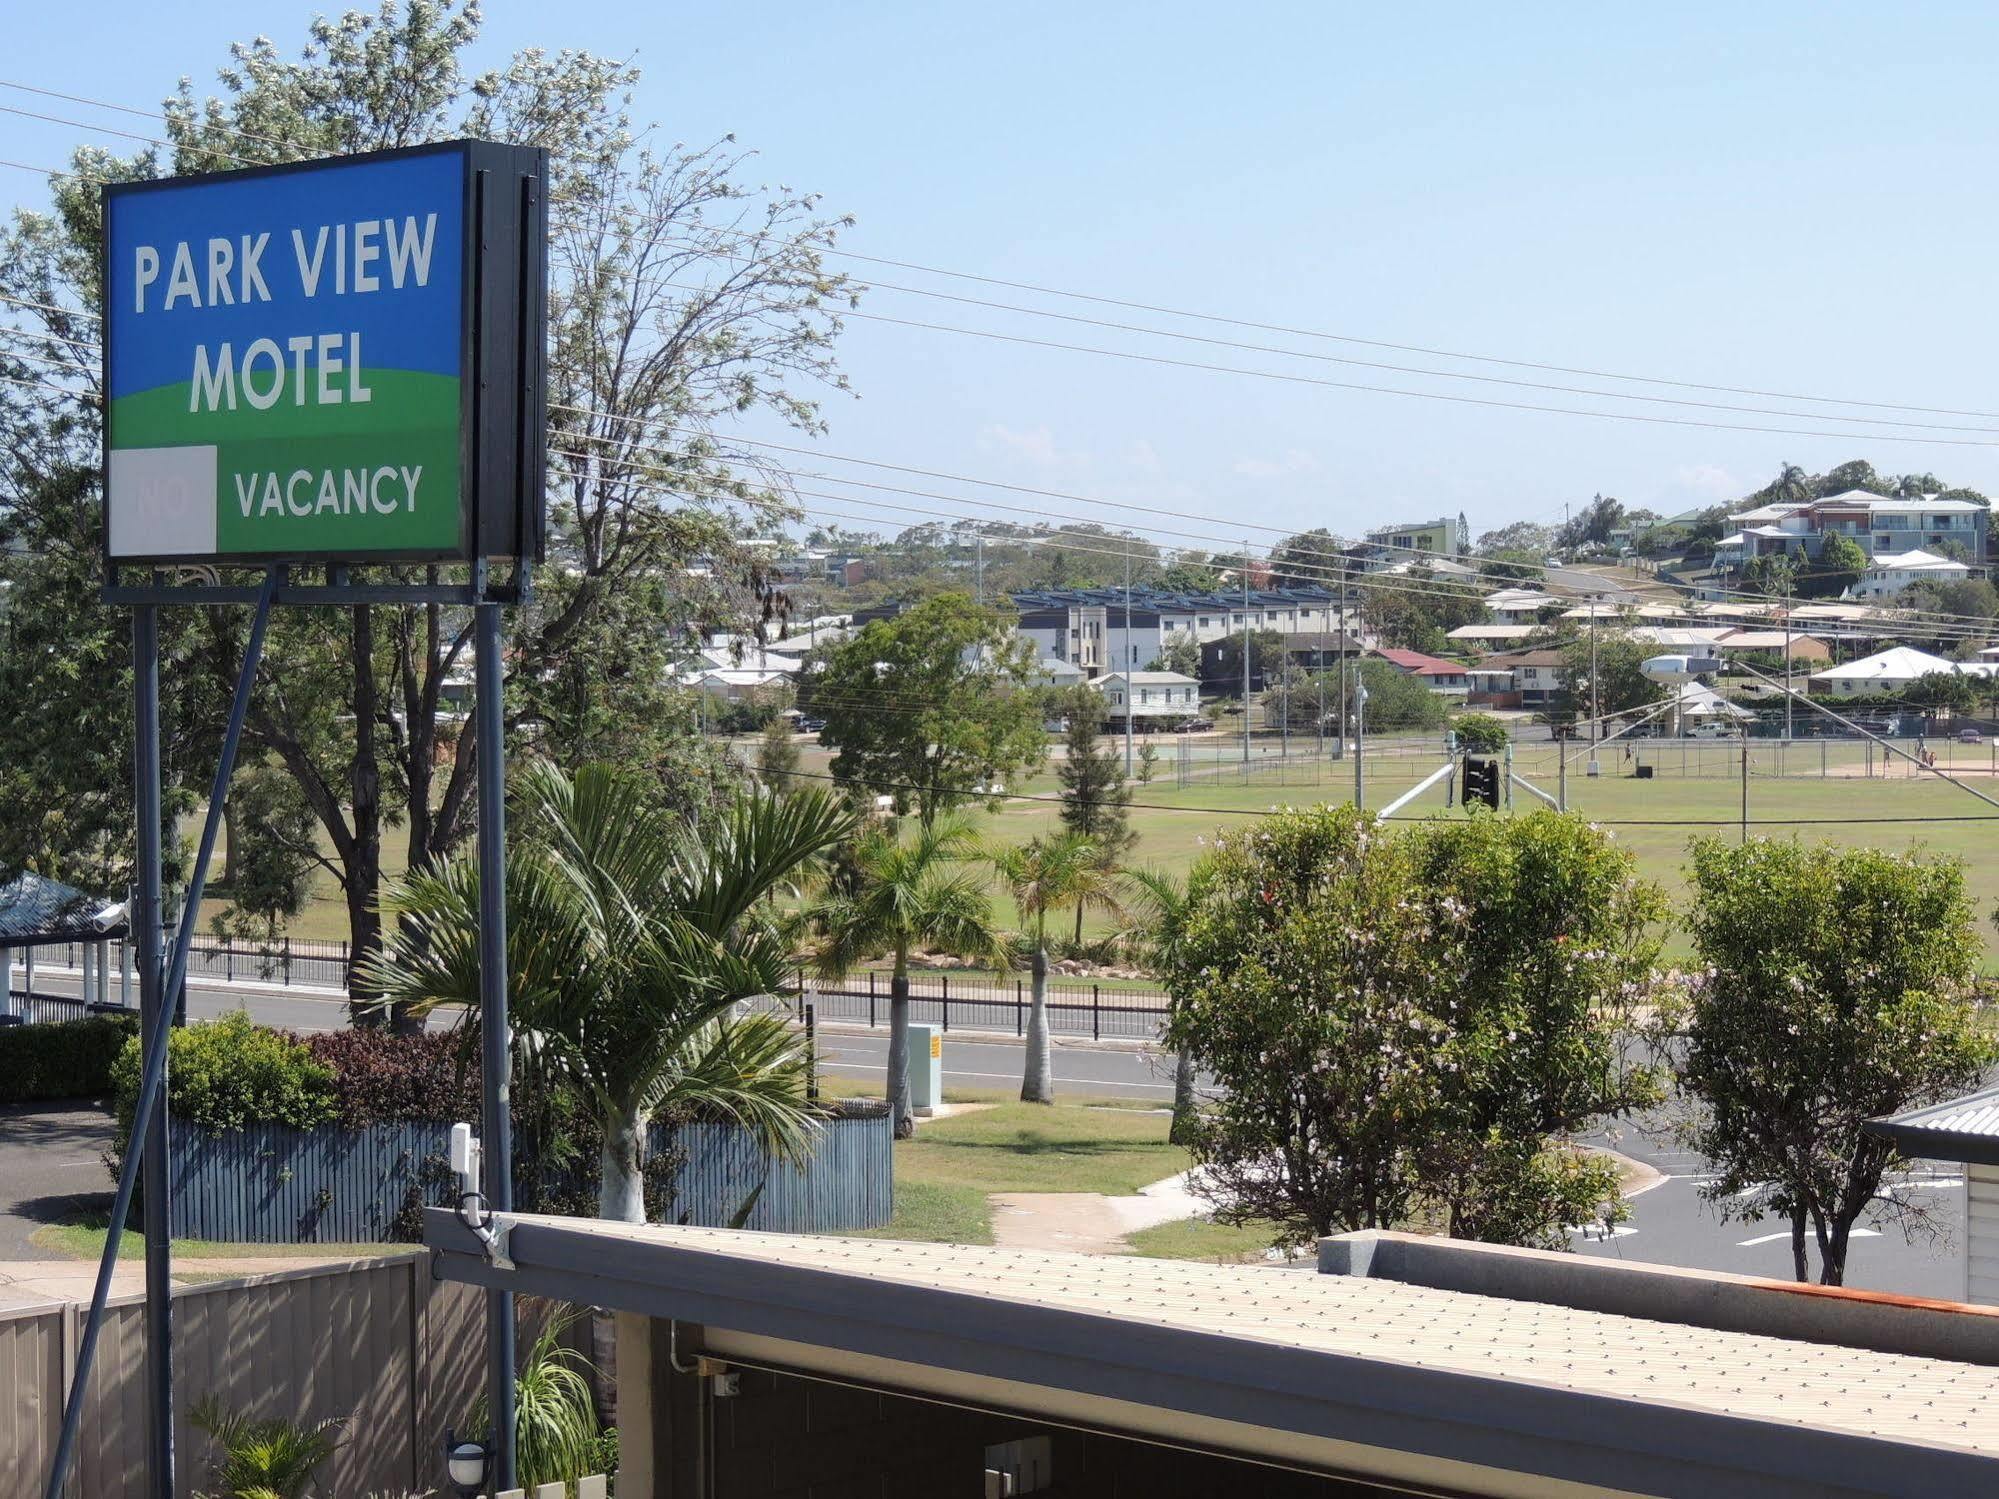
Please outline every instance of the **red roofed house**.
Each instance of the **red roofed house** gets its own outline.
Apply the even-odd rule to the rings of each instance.
[[[1466,665],[1412,650],[1383,648],[1371,653],[1405,673],[1419,678],[1434,691],[1448,694],[1465,692],[1468,686]]]

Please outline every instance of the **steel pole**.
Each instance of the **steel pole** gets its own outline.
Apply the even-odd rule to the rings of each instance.
[[[507,1017],[505,795],[500,604],[483,602],[475,607],[476,749],[478,788],[479,942],[482,1045],[482,1189],[494,1214],[512,1211],[510,1100],[510,1037]],[[487,1483],[495,1493],[515,1487],[517,1472],[515,1444],[515,1326],[512,1294],[498,1289],[486,1291],[488,1409],[492,1416],[492,1464]]]
[[[1356,810],[1364,810],[1364,718],[1367,693],[1360,672],[1360,664],[1357,660],[1354,667],[1355,679],[1353,695],[1354,711],[1354,803]]]
[[[137,924],[141,993],[141,1077],[131,1134],[145,1143],[138,1152],[129,1148],[122,1164],[90,1308],[79,1347],[45,1495],[50,1499],[63,1497],[123,1229],[142,1168],[147,1182],[143,1219],[146,1256],[149,1491],[158,1499],[174,1499],[174,1466],[171,1339],[170,1184],[167,1168],[166,1048],[173,1015],[169,997],[181,991],[208,868],[217,837],[279,574],[274,568],[261,589],[212,788],[185,905],[168,964],[160,964],[161,840],[157,606],[138,604],[134,615],[135,801],[138,874],[131,917]]]
[[[1129,782],[1134,774],[1133,749],[1133,716],[1136,700],[1136,690],[1133,678],[1135,667],[1131,645],[1131,566],[1130,537],[1128,533],[1125,540],[1123,649],[1126,690],[1124,740],[1125,758],[1124,775]]]
[[[1741,751],[1741,809],[1740,842],[1746,844],[1748,834],[1750,753],[1748,737],[1745,729],[1742,740]]]
[[[143,1073],[158,1075],[160,1092],[164,1092],[171,997],[164,989],[161,960],[162,838],[158,607],[149,605],[135,608],[135,774],[139,908],[137,914]],[[172,1314],[167,1109],[155,1102],[144,1124],[141,1169],[144,1184],[142,1217],[146,1296],[147,1444],[150,1492],[158,1499],[172,1499],[175,1487],[174,1410],[172,1378]],[[107,1227],[107,1257],[124,1232],[124,1215],[115,1212]],[[80,1360],[70,1399],[80,1412],[87,1370]],[[93,1298],[94,1320],[103,1315]]]
[[[1251,760],[1250,712],[1251,708],[1251,641],[1249,625],[1250,584],[1249,569],[1249,544],[1246,539],[1243,544],[1242,567],[1243,602],[1242,651],[1243,725],[1243,759],[1246,768]]]

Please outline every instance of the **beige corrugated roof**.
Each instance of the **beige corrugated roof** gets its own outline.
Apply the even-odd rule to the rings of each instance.
[[[1999,1455],[1999,1403],[1990,1398],[1994,1370],[1967,1363],[1884,1353],[1483,1296],[1380,1279],[1133,1258],[597,1222],[590,1232],[852,1278],[858,1282],[922,1287],[1062,1310],[1480,1377],[1528,1382],[1593,1395]],[[578,1220],[539,1220],[575,1229]]]

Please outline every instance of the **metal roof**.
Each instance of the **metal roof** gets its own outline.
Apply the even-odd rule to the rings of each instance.
[[[1955,1161],[1985,1165],[1999,1165],[1999,1086],[1973,1094],[1918,1108],[1898,1115],[1867,1121],[1866,1131],[1892,1140],[1900,1150],[1916,1158]]]
[[[1999,1407],[1988,1398],[1993,1369],[1976,1363],[1797,1338],[1351,1275],[924,1243],[845,1239],[525,1216],[507,1219],[507,1268],[495,1268],[451,1212],[429,1209],[425,1229],[443,1277],[698,1323],[704,1353],[785,1363],[807,1373],[892,1380],[911,1393],[955,1390],[1061,1419],[1116,1402],[1121,1419],[1106,1428],[1190,1434],[1225,1425],[1234,1450],[1381,1477],[1433,1477],[1441,1464],[1507,1480],[1462,1491],[1514,1495],[1590,1492],[1750,1496],[1973,1493],[1999,1489]]]
[[[127,929],[123,905],[26,870],[10,882],[0,886],[0,946],[22,946],[69,941],[93,941],[115,939],[126,935]]]

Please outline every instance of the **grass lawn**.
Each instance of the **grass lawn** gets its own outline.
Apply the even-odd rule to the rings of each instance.
[[[1145,1257],[1236,1263],[1261,1259],[1276,1237],[1275,1225],[1260,1223],[1241,1226],[1224,1226],[1200,1218],[1166,1223],[1136,1231],[1126,1237],[1134,1254]]]
[[[919,1124],[916,1136],[895,1145],[895,1199],[892,1223],[863,1236],[920,1241],[989,1244],[993,1241],[987,1194],[998,1192],[1095,1192],[1122,1196],[1187,1168],[1187,1152],[1167,1142],[1168,1117],[1148,1110],[1067,1103],[1050,1106],[1024,1104],[1009,1095],[953,1093],[949,1102],[992,1102],[990,1108]],[[862,1096],[867,1085],[827,1077],[821,1090],[830,1096]]]
[[[338,1243],[274,1244],[176,1239],[171,1241],[171,1252],[176,1261],[245,1258],[375,1257],[379,1255],[424,1252],[421,1244],[391,1243]],[[97,1260],[102,1254],[107,1228],[101,1222],[51,1225],[38,1229],[30,1241],[53,1257]],[[128,1230],[120,1236],[119,1259],[141,1259],[145,1250],[141,1234]]]
[[[992,1244],[991,1217],[984,1189],[909,1178],[902,1171],[902,1150],[899,1146],[892,1220],[883,1228],[861,1232],[854,1237],[962,1244]]]
[[[1167,1141],[1168,1118],[1161,1114],[1070,1105],[1047,1106],[1013,1102],[919,1126],[916,1137],[898,1145],[895,1165],[898,1181],[972,1188],[982,1192],[1089,1192],[1123,1195],[1188,1168],[1187,1152]]]

